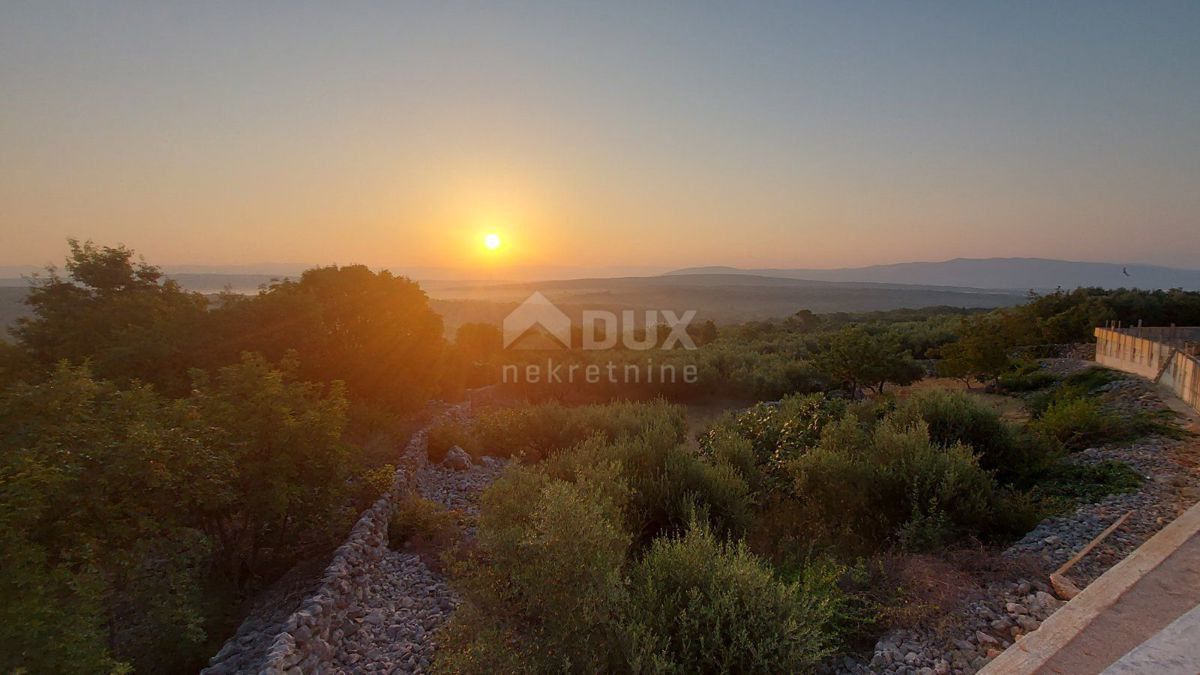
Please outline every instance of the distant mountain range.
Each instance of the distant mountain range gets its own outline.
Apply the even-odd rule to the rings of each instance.
[[[974,259],[960,258],[941,262],[913,262],[850,268],[822,269],[782,268],[744,269],[724,266],[687,268],[666,273],[669,275],[754,275],[768,277],[840,282],[864,282],[966,288],[1045,291],[1060,287],[1067,289],[1082,287],[1161,289],[1180,288],[1200,291],[1200,270],[1173,268],[1152,265],[1080,262],[1033,258],[1002,258]]]
[[[1147,265],[1079,262],[1026,258],[997,258],[920,262],[838,269],[740,269],[732,267],[704,267],[679,270],[660,275],[581,278],[528,282],[488,280],[456,280],[420,281],[449,328],[471,321],[495,322],[535,290],[571,312],[587,309],[622,309],[651,308],[681,310],[696,309],[700,318],[728,322],[786,316],[804,308],[817,312],[857,312],[938,306],[958,308],[992,308],[1021,304],[1029,290],[1071,289],[1081,286],[1200,290],[1200,271]],[[167,272],[186,289],[212,294],[225,290],[250,294],[284,275],[244,273]],[[29,281],[19,278],[0,278],[0,329],[29,312],[22,302]]]
[[[859,267],[829,268],[742,268],[727,266],[690,267],[663,273],[663,268],[626,268],[516,267],[492,271],[488,280],[479,279],[469,271],[446,268],[422,268],[392,269],[397,273],[420,281],[427,290],[474,286],[520,285],[521,280],[560,284],[569,279],[591,283],[598,279],[653,278],[657,276],[749,276],[831,282],[867,283],[1012,291],[1071,289],[1082,286],[1109,288],[1170,289],[1200,290],[1200,270],[1140,264],[1082,262],[1036,258],[959,258],[940,262],[909,262]],[[227,287],[236,292],[254,292],[262,285],[284,277],[298,278],[303,265],[275,264],[229,266],[176,265],[163,267],[166,274],[193,291],[217,292]],[[27,286],[27,281],[20,278],[38,271],[34,266],[0,266],[0,286]],[[727,279],[728,283],[748,283]]]
[[[449,333],[463,323],[480,321],[498,324],[505,315],[536,290],[544,294],[574,318],[583,310],[668,309],[681,313],[696,309],[699,320],[710,319],[722,323],[787,316],[803,308],[816,312],[859,312],[940,306],[955,308],[993,308],[1020,304],[1025,298],[1023,292],[924,285],[818,281],[747,274],[696,274],[661,276],[577,279],[516,283],[499,283],[487,281],[462,281],[421,282],[435,310],[443,315]],[[253,292],[261,285],[272,281],[270,275],[228,274],[171,274],[187,289],[203,292],[217,292],[226,287],[237,292]],[[30,311],[22,302],[27,292],[26,283],[18,279],[10,286],[0,282],[0,340],[5,327]]]
[[[699,318],[725,323],[788,316],[803,308],[816,312],[859,312],[939,306],[957,308],[994,308],[1019,304],[1025,300],[1025,293],[1013,290],[991,290],[924,285],[818,281],[749,274],[678,274],[649,277],[600,278],[496,284],[447,284],[428,290],[436,310],[445,315],[448,327],[471,321],[493,322],[537,290],[572,316],[585,309],[647,309],[696,310]]]

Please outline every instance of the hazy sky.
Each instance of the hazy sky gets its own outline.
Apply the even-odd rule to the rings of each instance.
[[[61,260],[67,235],[130,245],[156,264],[359,263],[394,266],[465,266],[489,263],[664,267],[709,264],[828,267],[912,260],[1026,255],[1200,267],[1200,2],[1033,2],[545,3],[56,2],[0,0],[0,266]],[[506,239],[500,252],[485,256],[479,238],[495,229]]]

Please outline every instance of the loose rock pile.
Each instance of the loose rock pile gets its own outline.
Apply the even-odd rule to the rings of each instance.
[[[361,580],[363,596],[347,615],[340,635],[335,633],[339,647],[331,663],[331,672],[345,674],[360,672],[418,673],[427,671],[434,655],[433,633],[449,616],[457,604],[457,600],[443,579],[425,565],[417,554],[389,549]],[[469,468],[455,469],[425,463],[415,472],[412,483],[422,497],[472,516],[478,516],[478,495],[499,476],[505,463],[485,456],[478,465],[468,461]]]
[[[866,666],[850,660],[846,666],[853,672],[917,673],[921,675],[975,672],[1020,636],[1034,630],[1062,604],[1043,583],[1021,579],[1010,583],[994,584],[965,605],[961,611],[959,631],[963,637],[943,642],[929,631],[898,630],[891,633],[877,643],[872,661]]]
[[[428,670],[433,656],[433,642],[428,638],[453,610],[455,602],[446,583],[427,568],[416,554],[388,550],[360,579],[363,592],[356,602],[348,608],[341,624],[333,633],[331,640],[337,647],[329,664],[328,672],[339,673],[376,672],[387,673],[414,673]]]

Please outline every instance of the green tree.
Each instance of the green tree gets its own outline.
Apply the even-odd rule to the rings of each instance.
[[[861,326],[853,325],[829,335],[815,360],[818,369],[832,381],[843,383],[852,394],[857,395],[863,386],[882,394],[887,382],[905,385],[919,379],[922,372],[907,351],[903,349],[895,336],[889,333],[874,335]]]
[[[47,366],[63,359],[78,365],[88,359],[98,377],[123,381],[137,379],[177,393],[186,393],[187,373],[206,312],[207,302],[202,295],[185,291],[175,282],[165,278],[159,268],[133,260],[134,252],[126,247],[99,247],[92,243],[70,239],[65,278],[51,267],[44,277],[36,278],[25,301],[34,316],[20,318],[12,332],[33,359]]]
[[[188,506],[200,515],[203,528],[213,538],[214,554],[227,579],[244,588],[270,578],[291,564],[303,546],[322,543],[335,529],[338,506],[345,500],[348,454],[341,438],[348,406],[339,382],[324,391],[321,385],[298,381],[296,361],[285,357],[279,371],[257,354],[244,354],[241,363],[221,368],[213,377],[195,370],[194,394],[189,403],[204,426],[200,447],[221,450],[220,462],[227,467],[220,490],[197,495],[197,502]]]
[[[298,281],[279,281],[255,297],[227,303],[214,313],[214,326],[209,350],[217,355],[216,365],[231,362],[243,351],[257,352],[276,362],[294,350],[300,359],[300,377],[321,382],[344,381],[349,396],[396,409],[411,409],[424,403],[437,385],[444,349],[442,318],[430,309],[426,295],[414,281],[384,271],[376,273],[361,265],[320,267],[305,271]]]
[[[495,325],[484,323],[466,323],[458,328],[455,335],[455,345],[462,355],[473,363],[484,364],[491,363],[503,347],[503,337],[501,331]]]
[[[689,324],[687,331],[697,346],[702,346],[713,342],[719,337],[719,330],[715,323],[710,319],[698,324]]]
[[[187,509],[191,497],[217,491],[224,464],[198,447],[185,406],[163,400],[146,386],[123,391],[106,382],[93,380],[85,369],[61,366],[42,384],[12,386],[0,398],[0,418],[16,422],[0,431],[0,551],[6,573],[0,580],[5,599],[0,629],[0,669],[26,668],[33,672],[102,672],[117,667],[116,659],[131,662],[143,671],[158,672],[196,665],[204,639],[201,590],[207,565],[208,545]],[[27,612],[25,616],[8,616],[8,612]]]
[[[972,379],[980,382],[993,381],[1011,366],[1007,356],[1005,339],[1000,325],[994,320],[986,318],[978,318],[970,320],[964,320],[959,339],[942,347],[940,360],[937,366],[939,374],[962,380],[969,388]]]
[[[243,594],[273,579],[313,545],[327,545],[344,524],[339,507],[345,503],[345,453],[340,439],[346,402],[336,387],[329,394],[270,366],[262,357],[248,355],[241,363],[221,369],[214,378],[198,376],[192,399],[166,400],[146,384],[120,389],[111,382],[93,379],[86,368],[61,364],[38,384],[17,383],[0,392],[0,506],[0,595],[0,671],[91,673],[119,670],[129,663],[139,672],[195,671],[210,653],[207,638]]]

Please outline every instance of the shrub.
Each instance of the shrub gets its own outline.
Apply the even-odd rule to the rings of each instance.
[[[970,446],[975,452],[981,467],[995,473],[1001,483],[1023,483],[1027,477],[1057,461],[1060,455],[1057,445],[1045,437],[1034,434],[1005,423],[996,411],[963,393],[940,390],[931,390],[912,397],[907,403],[927,423],[931,442],[947,447],[960,443]]]
[[[776,578],[769,566],[749,552],[745,544],[720,541],[703,523],[693,523],[682,537],[657,539],[631,573],[630,612],[631,632],[638,646],[636,665],[651,672],[674,673],[768,673],[809,671],[831,653],[837,637],[831,626],[842,601],[831,574],[813,569],[800,583],[786,583]]]
[[[873,429],[865,430],[850,416],[827,428],[818,447],[797,460],[794,467],[798,493],[812,522],[830,542],[848,550],[873,550],[888,541],[929,544],[968,534],[989,533],[996,523],[993,514],[998,502],[995,482],[978,464],[970,448],[958,442],[945,448],[931,441],[927,425],[922,421],[904,420],[902,415],[891,415]]]
[[[440,539],[449,534],[453,534],[457,531],[460,518],[458,514],[437,503],[414,494],[410,494],[398,502],[388,525],[388,539],[390,548],[399,548],[417,538],[430,539]]]
[[[430,426],[426,433],[426,441],[427,455],[430,462],[439,463],[445,458],[450,448],[457,445],[477,459],[479,455],[479,444],[471,426],[455,419],[441,419]]]
[[[815,541],[815,535],[822,531],[820,525],[810,522],[812,513],[801,500],[791,494],[777,493],[761,495],[755,506],[755,511],[746,535],[746,541],[752,551],[768,560],[778,568],[783,569],[800,566],[807,558],[815,546],[826,542]]]
[[[1039,499],[1044,510],[1052,513],[1073,507],[1081,503],[1094,503],[1111,494],[1121,494],[1138,490],[1144,478],[1124,462],[1106,460],[1095,464],[1062,463],[1041,474],[1033,493]]]
[[[391,464],[384,465],[363,471],[358,475],[355,499],[356,510],[360,511],[367,508],[379,498],[391,489],[395,478],[395,466]]]
[[[621,572],[630,540],[622,525],[621,505],[626,494],[612,465],[592,468],[575,483],[558,480],[532,468],[513,467],[483,494],[476,551],[454,564],[452,581],[464,600],[441,635],[438,667],[450,672],[479,673],[510,672],[592,672],[619,670],[624,657],[623,616],[627,598]]]
[[[1067,376],[1062,383],[1063,387],[1074,389],[1081,392],[1090,393],[1095,392],[1105,385],[1116,380],[1120,377],[1115,371],[1104,367],[1094,366]]]
[[[557,403],[549,403],[483,411],[476,418],[473,429],[479,452],[494,456],[523,458],[529,462],[537,461],[577,444],[596,434],[610,440],[634,437],[656,422],[665,425],[680,442],[684,439],[686,428],[683,408],[660,400],[648,403],[622,402],[569,408]]]
[[[928,426],[930,441],[945,446],[962,443],[970,446],[980,454],[982,464],[986,456],[991,464],[990,456],[997,450],[1002,451],[1007,428],[996,411],[963,393],[943,390],[930,390],[913,396],[909,401]]]
[[[461,512],[450,510],[440,504],[423,498],[415,494],[409,494],[397,504],[388,524],[388,544],[391,548],[417,553],[428,568],[441,573],[443,566],[443,555],[460,541],[465,518]]]
[[[750,439],[741,436],[727,428],[714,428],[703,436],[703,453],[714,465],[727,467],[737,474],[747,485],[751,493],[756,493],[763,487],[764,481],[763,471],[758,464],[753,444]]]
[[[766,487],[772,490],[789,485],[788,464],[817,444],[824,426],[842,417],[846,410],[845,402],[838,399],[831,399],[821,394],[788,396],[776,404],[760,403],[741,413],[727,414],[699,439],[701,452],[710,458],[715,458],[716,451],[727,452],[731,434],[749,441],[755,464],[760,467]]]
[[[679,443],[673,427],[659,423],[647,429],[639,437],[611,442],[597,436],[547,461],[544,468],[551,475],[561,479],[576,481],[597,466],[614,466],[632,492],[626,510],[628,526],[638,547],[644,545],[660,534],[681,532],[699,508],[715,529],[723,534],[735,535],[743,533],[750,520],[750,499],[747,485],[732,467],[708,463]]]
[[[1054,374],[1042,369],[1039,362],[1031,360],[1018,363],[1008,372],[1001,374],[997,381],[1001,388],[1006,391],[1016,393],[1033,391],[1043,389],[1055,383],[1058,379]]]
[[[1182,431],[1173,423],[1173,414],[1168,411],[1123,413],[1108,409],[1095,395],[1107,384],[1119,378],[1118,374],[1106,368],[1094,367],[1071,375],[1055,388],[1032,398],[1030,404],[1035,419],[1029,427],[1047,438],[1055,440],[1070,450],[1078,450],[1108,442],[1117,442],[1129,440],[1153,433],[1179,437]]]
[[[1100,390],[1106,384],[1120,378],[1116,372],[1102,367],[1092,367],[1085,370],[1074,373],[1066,377],[1055,387],[1049,391],[1041,392],[1031,397],[1029,402],[1031,411],[1035,418],[1041,417],[1053,403],[1071,399],[1088,398]]]
[[[843,577],[842,586],[848,597],[850,606],[857,614],[846,628],[855,637],[873,642],[879,633],[890,629],[947,628],[946,622],[962,604],[963,600],[978,591],[980,571],[976,565],[1000,564],[999,556],[979,547],[964,547],[942,551],[936,554],[918,554],[889,551],[862,561]],[[1013,578],[1005,573],[1002,578]]]
[[[1083,449],[1100,442],[1121,436],[1120,422],[1115,418],[1104,413],[1099,402],[1093,399],[1078,397],[1054,399],[1042,414],[1030,425],[1038,432],[1060,443],[1069,450]]]

